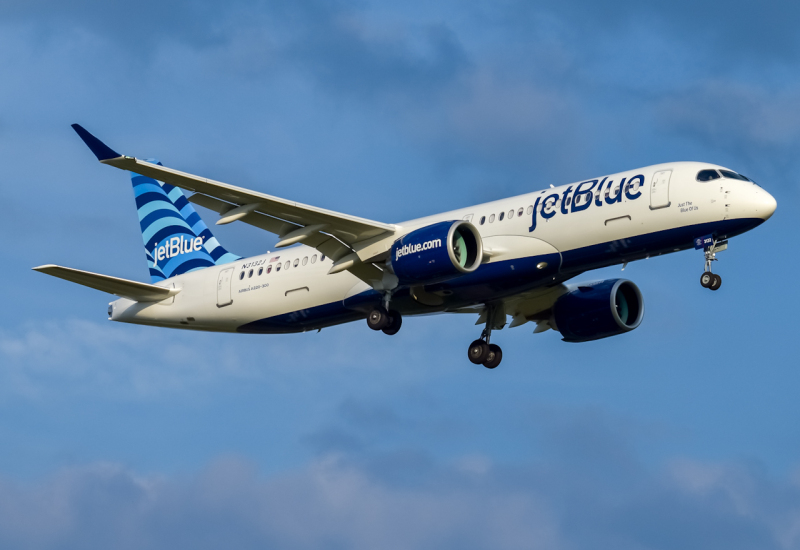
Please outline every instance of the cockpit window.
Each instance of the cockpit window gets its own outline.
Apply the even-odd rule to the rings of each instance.
[[[747,178],[739,174],[729,170],[720,169],[721,174],[726,178],[739,180],[744,181],[749,181]]]
[[[697,181],[709,181],[721,178],[716,170],[710,169],[706,169],[700,171],[697,175]]]

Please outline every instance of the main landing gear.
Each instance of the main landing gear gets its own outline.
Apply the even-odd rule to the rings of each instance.
[[[727,241],[718,242],[715,238],[712,243],[712,244],[704,249],[705,261],[705,270],[700,279],[700,283],[704,288],[708,288],[715,291],[719,289],[721,285],[721,279],[720,275],[711,272],[711,263],[714,261],[718,261],[715,253],[727,249]]]
[[[388,335],[394,335],[400,330],[402,323],[402,316],[398,311],[389,309],[390,294],[386,294],[384,298],[384,305],[377,307],[370,312],[367,317],[367,324],[372,330],[381,331]]]
[[[496,368],[500,363],[502,359],[502,350],[498,345],[488,343],[482,334],[481,339],[476,340],[470,344],[468,351],[468,356],[470,361],[475,364],[481,364],[487,368],[492,369]]]
[[[402,316],[397,310],[388,310],[381,305],[371,311],[367,317],[367,324],[372,330],[381,331],[388,335],[394,335],[400,330],[402,323]]]
[[[489,369],[493,369],[497,367],[502,360],[502,350],[498,345],[490,343],[491,333],[495,315],[493,310],[490,310],[487,316],[486,328],[482,331],[480,339],[473,341],[468,348],[468,358],[474,364],[480,364]]]

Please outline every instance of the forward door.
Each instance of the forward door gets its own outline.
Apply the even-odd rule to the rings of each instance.
[[[671,174],[671,170],[665,170],[654,173],[650,189],[650,197],[651,201],[650,208],[652,210],[663,208],[670,206],[669,193],[669,187]]]

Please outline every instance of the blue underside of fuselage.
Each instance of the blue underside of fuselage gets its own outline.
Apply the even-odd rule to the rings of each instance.
[[[446,296],[445,305],[440,307],[421,306],[411,297],[408,289],[401,289],[392,296],[392,307],[405,315],[424,314],[503,298],[539,287],[563,281],[586,271],[666,253],[693,248],[695,238],[712,234],[718,239],[730,238],[750,230],[763,223],[763,219],[736,219],[689,226],[651,233],[552,254],[498,261],[482,265],[474,272],[443,283],[425,286],[426,291]],[[365,318],[367,312],[381,301],[381,294],[373,289],[340,301],[334,302],[263,319],[240,326],[237,330],[243,333],[292,333],[318,329]],[[536,267],[543,262],[548,265],[542,269]]]

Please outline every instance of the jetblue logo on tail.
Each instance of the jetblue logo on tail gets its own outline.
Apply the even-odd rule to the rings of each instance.
[[[182,236],[178,237],[172,237],[166,241],[164,245],[155,247],[152,254],[154,261],[154,265],[158,267],[158,262],[181,255],[202,250],[203,242],[203,237],[198,237],[191,239],[186,239]]]

